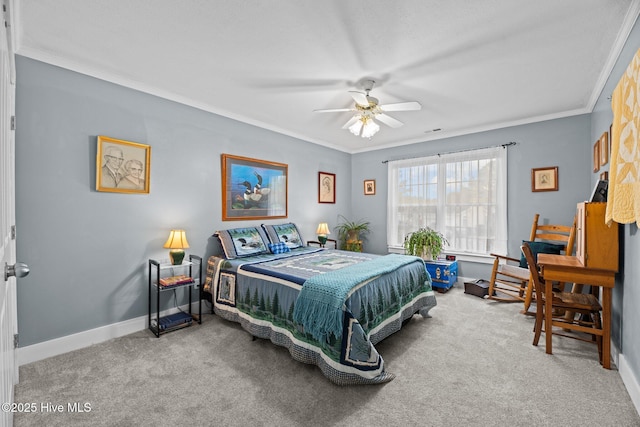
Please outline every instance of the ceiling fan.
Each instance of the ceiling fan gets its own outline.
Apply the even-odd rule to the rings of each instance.
[[[349,93],[355,101],[354,107],[350,108],[313,110],[316,112],[355,112],[354,116],[341,127],[344,129],[349,129],[354,135],[366,138],[370,138],[381,129],[374,119],[375,119],[392,128],[397,128],[403,125],[402,122],[386,114],[386,112],[403,111],[420,110],[422,105],[416,101],[412,101],[388,104],[379,104],[378,99],[371,96],[369,94],[375,84],[375,80],[365,80],[363,84],[365,93],[357,91],[349,91]]]

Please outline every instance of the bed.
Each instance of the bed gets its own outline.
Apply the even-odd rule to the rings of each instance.
[[[276,344],[286,347],[295,360],[317,365],[326,377],[334,383],[340,385],[385,383],[393,379],[394,375],[385,370],[384,361],[373,345],[396,332],[416,313],[429,318],[429,310],[436,305],[435,295],[431,287],[431,280],[421,258],[396,254],[379,255],[303,246],[303,241],[294,223],[223,230],[215,232],[224,250],[225,256],[212,256],[208,259],[206,276],[202,297],[210,301],[214,313],[224,319],[238,323],[254,337],[269,339]]]

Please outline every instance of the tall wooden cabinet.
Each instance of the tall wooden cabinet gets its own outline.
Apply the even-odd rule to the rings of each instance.
[[[585,267],[611,271],[618,271],[618,257],[619,253],[618,232],[618,224],[613,221],[610,227],[604,222],[605,215],[606,203],[588,202],[582,202],[577,204],[576,256]]]

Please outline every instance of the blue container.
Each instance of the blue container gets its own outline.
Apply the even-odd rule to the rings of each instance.
[[[426,268],[432,279],[432,287],[438,290],[449,290],[457,280],[457,272],[458,268],[457,261],[435,260],[433,261],[425,261]]]

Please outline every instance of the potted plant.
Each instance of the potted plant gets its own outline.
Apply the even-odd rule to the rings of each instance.
[[[370,222],[361,219],[356,221],[347,220],[343,215],[338,215],[344,220],[333,229],[338,232],[338,238],[341,243],[341,248],[352,251],[362,251],[362,240],[370,231]]]
[[[411,232],[405,236],[404,244],[405,252],[410,255],[418,256],[426,260],[432,260],[437,259],[438,255],[442,252],[444,246],[449,244],[448,240],[439,232],[428,227],[424,227],[416,231]]]

